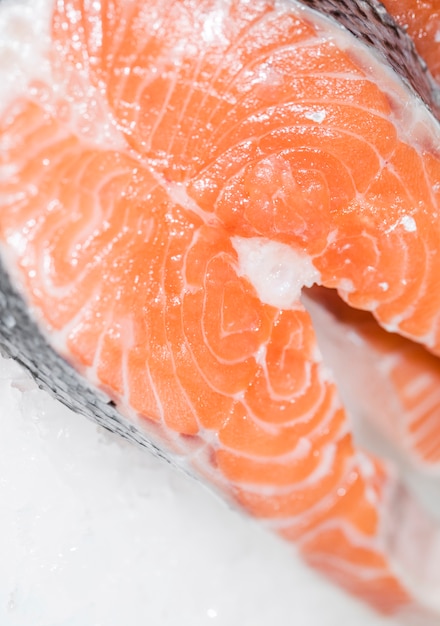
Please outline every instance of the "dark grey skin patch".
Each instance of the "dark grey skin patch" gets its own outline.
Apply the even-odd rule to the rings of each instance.
[[[151,442],[142,431],[131,424],[118,413],[115,403],[98,390],[92,390],[70,364],[69,364],[50,347],[35,323],[30,317],[24,300],[12,286],[11,281],[2,263],[0,263],[0,352],[5,356],[11,357],[25,368],[29,372],[40,388],[45,390],[69,408],[86,416],[112,432],[119,434],[137,444],[147,448],[157,456],[169,460],[156,445]]]
[[[347,29],[366,45],[380,53],[384,59],[413,91],[421,98],[435,116],[440,120],[440,92],[429,72],[425,63],[417,54],[413,41],[388,13],[382,3],[377,0],[300,0],[303,4],[333,19]]]

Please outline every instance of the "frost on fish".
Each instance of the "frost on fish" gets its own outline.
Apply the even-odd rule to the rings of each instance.
[[[285,244],[260,238],[243,237],[232,237],[232,244],[238,255],[238,262],[237,275],[246,277],[255,289],[261,302],[268,304],[280,309],[289,309],[298,305],[303,287],[310,287],[320,279],[319,274],[307,256]]]
[[[383,4],[386,8],[393,16],[396,21],[409,35],[413,40],[416,48],[418,52],[427,64],[429,70],[435,80],[440,84],[440,9],[437,0],[426,0],[414,3],[412,0],[384,0]]]
[[[28,95],[13,102],[2,118],[0,167],[16,166],[0,185],[0,233],[3,259],[48,340],[89,382],[109,394],[109,416],[116,406],[134,432],[143,431],[179,463],[208,480],[226,496],[297,546],[308,561],[384,612],[394,612],[418,603],[420,591],[400,575],[398,537],[390,545],[390,529],[399,532],[388,507],[400,487],[384,463],[357,450],[334,380],[321,355],[310,316],[298,297],[303,287],[316,282],[335,289],[352,305],[373,311],[378,320],[440,352],[440,293],[434,289],[440,232],[432,216],[438,209],[439,157],[431,148],[440,130],[428,111],[376,57],[371,57],[368,70],[353,57],[353,37],[295,2],[199,2],[90,2],[58,0],[55,7],[50,58],[54,84],[32,83]],[[424,590],[433,582],[423,578]]]
[[[433,79],[437,77],[437,60],[433,45],[432,28],[440,22],[435,0],[426,0],[422,2],[414,2],[414,0],[367,0],[303,0],[304,4],[333,18],[355,35],[362,42],[380,54],[401,78],[412,88],[438,117],[440,110],[440,95]]]

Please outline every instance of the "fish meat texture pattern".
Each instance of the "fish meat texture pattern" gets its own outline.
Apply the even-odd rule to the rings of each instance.
[[[440,350],[438,271],[440,250],[439,225],[440,163],[435,88],[422,65],[415,81],[409,68],[400,77],[387,60],[332,20],[296,1],[182,0],[164,2],[56,0],[48,46],[49,78],[31,81],[26,92],[12,101],[0,119],[0,247],[2,259],[1,343],[65,403],[161,454],[205,481],[230,501],[294,544],[309,563],[384,613],[438,612],[438,527],[401,483],[393,465],[360,448],[352,435],[350,408],[345,406],[300,291],[316,284],[336,291],[349,306],[371,312],[379,324],[438,355]],[[422,369],[436,368],[435,356],[423,358]],[[423,462],[436,462],[439,456],[422,450]]]
[[[408,32],[415,44],[416,49],[426,63],[433,78],[440,83],[440,62],[439,58],[440,44],[440,30],[439,26],[440,6],[438,0],[431,0],[427,1],[421,0],[385,0],[383,4],[392,15],[398,24]]]

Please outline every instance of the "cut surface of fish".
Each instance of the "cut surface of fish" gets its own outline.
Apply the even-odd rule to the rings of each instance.
[[[49,55],[51,80],[32,80],[26,94],[12,102],[0,119],[0,238],[3,263],[48,343],[73,366],[86,382],[109,395],[96,409],[104,421],[123,415],[133,430],[212,485],[228,499],[295,544],[305,560],[384,613],[439,612],[438,528],[402,486],[392,466],[358,448],[331,369],[324,362],[310,316],[300,300],[301,289],[316,283],[336,290],[350,306],[371,311],[383,328],[394,331],[440,354],[438,269],[439,259],[440,128],[431,113],[389,66],[344,29],[296,1],[182,0],[163,2],[58,0],[54,8]],[[14,334],[6,332],[10,351]]]
[[[338,381],[340,394],[344,397],[344,404],[361,419],[373,425],[387,436],[388,441],[404,454],[405,458],[427,474],[437,475],[439,468],[440,442],[438,428],[440,417],[440,360],[422,346],[394,333],[388,333],[378,325],[371,314],[350,308],[331,290],[316,288],[303,293],[302,300],[312,317],[320,346],[327,364]]]
[[[440,112],[440,96],[434,79],[437,74],[437,62],[435,52],[436,47],[433,29],[440,26],[438,12],[433,12],[434,6],[438,4],[437,0],[411,0],[382,2],[378,0],[356,1],[358,0],[303,0],[304,4],[320,12],[333,18],[351,32],[361,41],[381,55],[391,66],[416,92],[438,117]]]
[[[425,60],[430,71],[435,80],[440,84],[440,4],[438,0],[383,0],[383,4],[394,18],[406,31],[414,41],[415,46],[421,57]]]

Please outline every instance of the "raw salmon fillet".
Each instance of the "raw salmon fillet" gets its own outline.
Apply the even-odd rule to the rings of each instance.
[[[440,575],[434,566],[439,535],[436,526],[400,482],[394,467],[360,448],[353,438],[349,407],[343,405],[334,372],[323,357],[310,314],[302,302],[301,291],[315,284],[335,290],[349,306],[371,312],[382,328],[405,337],[435,355],[440,353],[439,226],[440,181],[439,124],[411,87],[382,58],[333,21],[295,1],[267,0],[145,0],[56,0],[50,45],[51,80],[30,83],[27,94],[11,103],[0,121],[0,236],[2,260],[45,339],[81,374],[83,383],[108,394],[107,420],[122,414],[132,433],[144,433],[154,446],[295,545],[308,562],[384,613],[439,612],[435,591]],[[32,366],[50,388],[51,371],[44,362]],[[436,371],[437,357],[422,357],[415,368]],[[19,312],[8,327],[28,325]],[[103,410],[92,400],[91,413]],[[396,395],[405,387],[396,379]]]
[[[439,0],[384,0],[383,3],[387,9],[393,16],[398,23],[406,30],[413,40],[418,51],[425,61],[432,75],[437,82],[440,82],[440,4]]]

